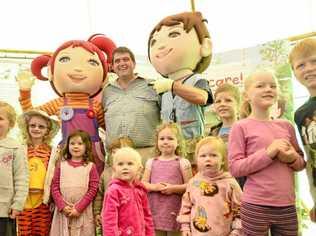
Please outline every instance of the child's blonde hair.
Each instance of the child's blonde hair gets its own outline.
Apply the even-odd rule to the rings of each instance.
[[[119,158],[123,155],[127,155],[136,162],[137,165],[142,168],[142,158],[140,154],[134,149],[130,147],[122,147],[115,152],[113,156],[113,165],[115,165]]]
[[[9,129],[8,131],[15,126],[16,118],[16,112],[14,108],[9,103],[2,101],[0,101],[0,109],[4,110],[9,121]]]
[[[158,147],[158,137],[160,132],[165,129],[168,128],[173,132],[176,137],[178,144],[178,145],[176,148],[175,153],[176,155],[184,157],[186,154],[185,145],[185,141],[183,137],[181,129],[177,123],[171,122],[166,122],[157,126],[155,134],[155,153],[156,155],[160,155],[161,153]]]
[[[50,117],[46,112],[39,110],[31,110],[24,113],[18,117],[17,122],[19,128],[20,128],[22,136],[23,142],[27,144],[32,144],[28,126],[30,121],[32,117],[38,117],[44,120],[47,124],[47,133],[43,138],[43,143],[50,145],[52,141],[52,140],[56,135],[57,134],[60,127],[58,121]]]
[[[245,95],[248,90],[255,80],[256,76],[259,74],[265,73],[271,75],[275,81],[277,86],[278,86],[278,82],[277,78],[272,70],[268,69],[259,69],[257,70],[256,70],[247,77],[244,82],[244,83],[243,102],[242,102],[240,110],[240,116],[241,118],[245,118],[249,116],[251,112],[251,107],[249,101],[248,102],[245,98]]]
[[[214,93],[214,97],[216,100],[216,98],[219,93],[226,92],[230,94],[236,101],[238,106],[240,105],[241,97],[240,93],[239,88],[229,83],[225,83],[218,86]]]
[[[222,157],[222,162],[221,169],[224,171],[228,171],[227,149],[226,145],[223,140],[219,137],[215,136],[209,136],[202,139],[196,144],[195,153],[195,158],[197,159],[200,148],[205,145],[209,145],[220,153]]]
[[[129,147],[134,148],[135,146],[133,141],[128,137],[124,136],[125,137],[121,137],[113,140],[113,141],[108,147],[108,151],[110,154],[116,149],[118,149],[124,147]]]
[[[292,49],[289,55],[289,62],[293,68],[295,61],[296,60],[304,57],[308,57],[314,55],[316,55],[316,39],[314,38],[307,38],[298,42]]]

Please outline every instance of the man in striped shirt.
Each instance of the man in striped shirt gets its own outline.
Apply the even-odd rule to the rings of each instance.
[[[142,156],[143,162],[153,155],[154,135],[154,131],[160,120],[160,115],[159,100],[158,96],[149,84],[147,80],[134,74],[135,65],[136,65],[134,54],[127,47],[119,47],[113,51],[112,63],[113,69],[118,78],[111,82],[104,88],[102,102],[105,111],[106,125],[106,141],[107,147],[115,139],[123,137],[129,137],[134,143],[136,148]]]

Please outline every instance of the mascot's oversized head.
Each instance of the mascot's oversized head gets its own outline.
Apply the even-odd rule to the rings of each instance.
[[[162,76],[177,79],[175,75],[180,73],[185,70],[192,73],[201,73],[208,67],[211,61],[212,53],[212,45],[209,33],[206,27],[205,22],[200,12],[186,12],[169,16],[160,21],[154,28],[151,33],[148,42],[148,53],[149,59],[154,67]]]
[[[64,43],[51,55],[42,55],[36,58],[32,61],[31,70],[37,79],[50,81],[52,87],[59,96],[62,96],[66,93],[85,93],[92,97],[98,94],[101,90],[107,75],[112,58],[112,52],[116,47],[113,41],[101,34],[97,34],[90,37],[87,41],[83,40],[72,40]],[[41,69],[47,66],[48,68],[48,79],[43,75]]]

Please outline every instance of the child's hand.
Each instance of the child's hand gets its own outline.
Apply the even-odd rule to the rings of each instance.
[[[79,217],[80,215],[80,213],[74,208],[76,207],[73,207],[69,215],[69,217]]]
[[[164,187],[160,192],[164,194],[169,195],[174,193],[174,190],[173,185],[172,185],[168,183],[161,183],[165,186]]]
[[[67,216],[69,216],[72,210],[72,207],[68,205],[69,206],[63,207],[65,208],[61,211]]]
[[[311,221],[316,222],[316,205],[314,205],[314,206],[310,211],[309,213]]]
[[[101,216],[102,215],[96,215],[95,218],[95,222],[96,226],[101,226],[102,225]]]
[[[191,236],[191,232],[189,231],[182,231],[182,236]]]
[[[154,191],[160,192],[161,191],[165,188],[165,184],[163,183],[158,183],[154,184]]]
[[[232,231],[229,235],[230,236],[239,236],[243,235],[241,231],[241,229],[236,229]]]
[[[20,213],[20,211],[13,209],[11,209],[11,211],[9,215],[10,218],[12,219],[16,219],[16,218]]]
[[[285,151],[286,150],[289,148],[289,145],[287,140],[283,139],[275,139],[267,148],[267,155],[272,159],[274,159],[279,152],[281,150]]]
[[[291,163],[295,162],[295,161],[297,158],[296,151],[293,147],[291,144],[287,150],[280,150],[277,156],[277,158],[280,162],[285,163]]]

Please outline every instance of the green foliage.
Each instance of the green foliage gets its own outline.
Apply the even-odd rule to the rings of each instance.
[[[277,41],[273,41],[263,44],[261,50],[260,48],[260,53],[263,61],[267,61],[271,63],[273,66],[287,63],[287,57],[289,50],[289,44],[287,41],[283,40],[275,40]]]
[[[274,69],[275,71],[275,75],[276,73],[277,78],[281,78],[292,77],[292,73],[290,64],[286,62],[282,64],[279,64],[275,65]]]

